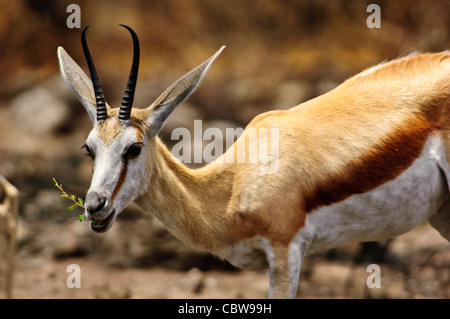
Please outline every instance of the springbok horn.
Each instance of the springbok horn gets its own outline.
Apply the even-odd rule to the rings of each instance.
[[[133,40],[133,59],[127,86],[124,93],[119,113],[119,120],[125,121],[129,121],[133,103],[135,90],[137,79],[139,66],[140,52],[139,45],[139,41],[137,36],[134,30],[130,27],[126,25],[121,24],[119,25],[124,27],[131,33]]]
[[[82,45],[84,53],[89,69],[91,77],[93,84],[96,102],[97,116],[97,122],[99,122],[107,119],[108,117],[105,98],[93,60],[91,55],[86,41],[86,37],[85,33],[89,26],[88,26],[83,29],[81,36]]]

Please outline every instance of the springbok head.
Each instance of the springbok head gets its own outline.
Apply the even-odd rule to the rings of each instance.
[[[109,229],[118,214],[136,198],[147,190],[147,162],[152,145],[151,141],[157,135],[172,112],[198,85],[211,64],[224,48],[219,49],[214,55],[200,65],[177,80],[165,91],[149,107],[141,109],[132,108],[139,67],[139,41],[137,35],[129,26],[121,25],[131,33],[134,49],[132,65],[128,81],[120,108],[111,108],[106,102],[97,72],[86,41],[86,35],[87,27],[82,31],[81,40],[92,81],[88,78],[84,72],[62,47],[58,47],[58,57],[63,78],[84,106],[94,125],[84,145],[88,154],[94,161],[92,181],[85,199],[86,216],[91,222],[91,228],[97,232],[103,232]]]

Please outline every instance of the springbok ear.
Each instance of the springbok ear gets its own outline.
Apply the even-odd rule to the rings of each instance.
[[[96,105],[93,86],[92,82],[89,78],[84,72],[78,65],[68,54],[62,47],[58,47],[57,52],[61,73],[65,81],[80,101],[85,108],[91,119],[94,124],[96,123]]]
[[[162,93],[154,103],[146,109],[149,110],[150,114],[147,120],[151,130],[151,137],[157,135],[164,125],[170,115],[179,104],[191,94],[200,83],[205,74],[212,63],[225,47],[223,45],[214,55],[197,67],[181,77]]]

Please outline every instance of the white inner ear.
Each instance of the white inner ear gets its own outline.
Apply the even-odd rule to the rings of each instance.
[[[68,85],[80,101],[85,108],[94,124],[96,121],[96,106],[94,92],[92,82],[82,69],[79,66],[68,54],[62,47],[58,47],[57,53],[61,72],[63,78]]]

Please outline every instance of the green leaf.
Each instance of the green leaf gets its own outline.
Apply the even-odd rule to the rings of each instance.
[[[84,208],[84,200],[80,197],[77,198],[75,195],[68,195],[64,190],[62,187],[62,184],[58,184],[58,183],[54,177],[53,179],[56,187],[58,187],[62,193],[61,192],[60,197],[65,198],[67,198],[73,201],[73,202],[67,209],[69,212],[74,210],[77,206]],[[84,220],[85,218],[85,214],[80,214],[77,218],[80,222]]]

